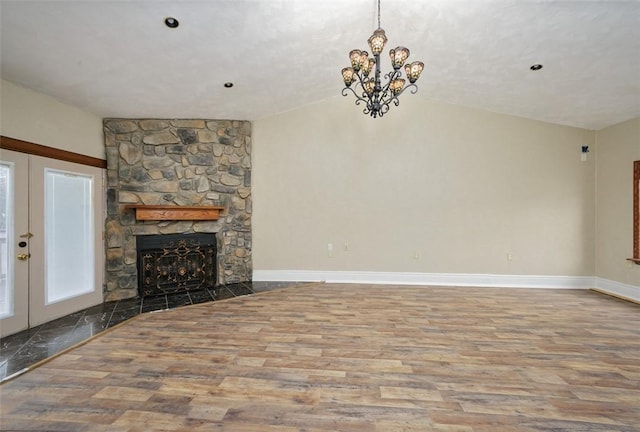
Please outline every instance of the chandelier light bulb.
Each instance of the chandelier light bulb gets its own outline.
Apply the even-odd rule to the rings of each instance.
[[[363,61],[360,71],[361,75],[365,77],[368,77],[370,73],[372,68],[372,63],[368,60],[371,60],[368,58]]]
[[[367,95],[373,95],[375,88],[375,80],[372,78],[371,78],[364,82],[364,89]]]
[[[390,87],[391,92],[395,95],[399,94],[402,90],[404,86],[405,82],[405,79],[398,78],[391,82]]]
[[[352,67],[342,68],[342,74],[345,85],[348,87],[353,83],[356,77],[354,71]]]
[[[405,64],[405,72],[407,77],[411,83],[415,83],[423,70],[424,66],[422,62],[417,61],[410,64]]]
[[[369,55],[367,51],[361,51],[359,62],[360,68],[364,70],[368,69],[369,63]]]
[[[351,63],[352,68],[357,72],[360,68],[360,63],[361,51],[356,49],[350,51],[349,56]]]
[[[368,40],[368,43],[373,55],[379,55],[382,51],[387,41],[384,29],[378,28],[372,35]]]
[[[390,55],[392,66],[395,70],[402,68],[404,64],[410,53],[408,49],[404,47],[398,47],[390,50]]]

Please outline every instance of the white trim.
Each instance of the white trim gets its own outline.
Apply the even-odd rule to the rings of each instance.
[[[347,271],[316,271],[294,270],[253,270],[253,281],[285,281],[347,283],[359,283],[405,285],[467,286],[488,287],[550,288],[587,289],[595,287],[595,278],[590,276],[556,276],[467,274],[441,273],[391,272]]]
[[[640,286],[636,286],[615,281],[597,277],[595,286],[598,290],[615,295],[620,297],[629,299],[640,302]]]

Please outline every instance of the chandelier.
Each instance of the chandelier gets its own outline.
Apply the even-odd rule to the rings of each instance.
[[[393,70],[384,75],[384,85],[381,80],[380,61],[380,55],[387,41],[384,30],[380,26],[380,0],[378,0],[377,6],[378,12],[378,27],[367,41],[374,58],[369,57],[369,52],[356,49],[349,52],[351,67],[342,68],[342,76],[346,87],[342,91],[342,96],[347,96],[350,90],[356,98],[355,104],[358,105],[362,102],[366,105],[362,113],[370,115],[374,118],[383,116],[389,109],[392,101],[396,107],[400,104],[398,97],[408,88],[412,88],[411,93],[415,94],[418,89],[416,83],[424,67],[422,62],[405,63],[410,54],[409,49],[401,46],[391,49],[389,53]],[[410,85],[405,86],[406,80],[401,77],[403,68]],[[373,70],[373,77],[369,76]]]

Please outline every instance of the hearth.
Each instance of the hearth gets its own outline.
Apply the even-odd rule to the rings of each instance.
[[[168,294],[213,287],[217,284],[217,255],[216,238],[214,233],[146,235],[136,237],[137,251],[138,286],[140,297]]]

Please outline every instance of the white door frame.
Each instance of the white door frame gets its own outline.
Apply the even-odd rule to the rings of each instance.
[[[95,167],[31,155],[30,228],[33,235],[31,246],[32,250],[30,266],[30,326],[34,326],[103,302],[103,283],[104,251],[102,235],[104,224],[102,183],[103,170]],[[47,304],[47,291],[46,268],[48,264],[45,252],[46,231],[45,224],[45,169],[50,169],[90,176],[92,180],[92,186],[94,253],[94,291],[53,303]],[[75,265],[74,256],[68,257],[70,266]]]

